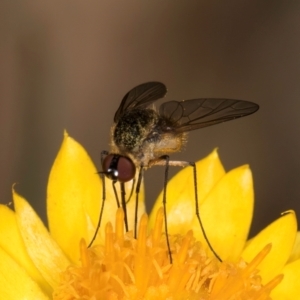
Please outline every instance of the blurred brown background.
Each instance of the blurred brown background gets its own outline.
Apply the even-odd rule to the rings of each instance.
[[[87,149],[96,164],[100,167],[100,150],[108,148],[109,132],[114,113],[125,93],[138,84],[152,80],[165,82],[169,90],[167,99],[178,99],[204,97],[222,97],[248,100],[258,103],[261,107],[258,113],[249,117],[190,133],[187,149],[173,158],[196,160],[206,155],[216,146],[227,170],[245,163],[250,163],[254,176],[256,203],[252,234],[279,216],[280,212],[294,208],[300,217],[300,117],[300,1],[179,1],[169,0],[83,1],[75,0],[69,1],[7,0],[1,2],[0,17],[0,167],[0,201],[4,203],[11,201],[11,184],[18,181],[18,191],[26,197],[45,219],[45,198],[48,173],[61,143],[64,128]],[[154,168],[146,172],[146,184],[149,208],[162,186],[163,170]]]

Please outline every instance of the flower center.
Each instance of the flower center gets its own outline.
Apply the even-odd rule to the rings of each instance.
[[[138,239],[133,238],[132,232],[124,233],[124,215],[122,209],[118,209],[114,231],[111,223],[106,224],[105,245],[96,245],[88,249],[84,240],[80,241],[81,261],[81,266],[69,266],[67,270],[61,274],[61,285],[54,291],[53,299],[58,300],[84,299],[131,300],[161,300],[208,299],[212,300],[251,299],[269,299],[270,292],[282,279],[281,274],[265,285],[261,285],[261,278],[258,274],[257,267],[271,249],[271,245],[267,245],[248,265],[242,260],[236,264],[225,262],[220,263],[215,257],[208,257],[203,247],[193,237],[191,230],[185,236],[173,235],[169,236],[173,260],[172,265],[170,262],[166,238],[162,231],[164,218],[162,209],[158,211],[154,228],[148,235],[148,218],[146,214],[142,216],[139,225]]]

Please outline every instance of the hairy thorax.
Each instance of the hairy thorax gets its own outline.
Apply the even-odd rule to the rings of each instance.
[[[143,165],[147,167],[151,161],[155,160],[162,155],[180,151],[185,140],[185,135],[181,133],[179,134],[175,132],[172,122],[161,117],[152,109],[134,109],[124,114],[116,124],[112,128],[112,153],[130,157],[136,165]]]

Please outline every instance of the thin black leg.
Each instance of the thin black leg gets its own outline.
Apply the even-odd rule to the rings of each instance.
[[[125,197],[126,196],[125,189],[125,184],[124,182],[120,182],[121,192],[122,207],[124,212],[124,220],[126,232],[128,232],[129,228],[128,230],[128,222],[127,209]]]
[[[136,194],[135,211],[134,228],[134,237],[137,238],[137,232],[138,214],[138,198],[140,190],[140,188],[143,176],[143,166],[141,166],[139,170],[138,181],[137,180],[136,190]]]
[[[106,194],[105,180],[105,176],[104,174],[100,172],[100,176],[102,181],[102,203],[99,216],[98,223],[93,237],[88,246],[89,247],[91,247],[96,238],[97,235],[101,225],[101,222],[103,214],[105,204]],[[106,151],[102,151],[101,154],[101,164],[103,161],[104,156],[108,154],[108,152]]]
[[[152,162],[152,165],[156,165],[165,166],[165,176],[164,183],[163,200],[163,204],[165,223],[165,230],[167,237],[168,250],[169,252],[170,258],[170,262],[172,262],[172,257],[169,243],[168,232],[167,220],[166,203],[166,195],[168,175],[168,170],[169,166],[181,166],[179,167],[192,166],[193,168],[194,183],[195,193],[195,210],[196,214],[201,230],[206,241],[210,249],[218,260],[221,262],[223,261],[213,248],[206,234],[200,215],[198,196],[197,185],[197,174],[196,165],[194,162],[180,161],[170,161],[168,156],[162,156],[157,160]]]
[[[166,156],[162,156],[161,159],[165,160],[165,174],[164,178],[163,197],[163,202],[164,218],[165,230],[167,245],[169,254],[170,264],[172,264],[173,260],[171,251],[169,238],[167,220],[167,215],[166,206],[167,200],[166,202],[167,185],[168,181],[169,163],[169,156],[165,155]]]
[[[193,167],[194,182],[195,194],[195,208],[196,214],[201,230],[206,241],[210,249],[218,260],[221,262],[223,261],[213,248],[207,236],[201,219],[200,214],[198,197],[197,184],[197,174],[196,165],[194,162],[189,164]]]

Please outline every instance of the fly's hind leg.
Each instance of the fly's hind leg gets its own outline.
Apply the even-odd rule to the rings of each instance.
[[[134,228],[134,237],[137,238],[137,232],[138,214],[138,200],[140,189],[141,184],[143,176],[143,173],[144,169],[142,164],[139,170],[138,178],[136,188],[136,194],[135,211]]]
[[[165,166],[164,186],[163,195],[163,206],[165,222],[165,230],[170,261],[172,264],[172,257],[169,240],[168,234],[167,217],[166,204],[167,206],[167,196],[166,198],[167,188],[168,176],[169,166],[178,166],[182,167],[191,166],[193,169],[194,191],[195,195],[195,210],[198,221],[205,240],[207,243],[210,249],[218,260],[222,263],[222,260],[216,252],[212,246],[208,238],[203,225],[200,214],[198,197],[197,182],[197,170],[195,162],[179,161],[170,161],[169,156],[162,156],[157,160],[151,162],[151,165],[156,165]]]
[[[194,186],[195,190],[195,209],[197,218],[202,232],[205,240],[207,243],[210,249],[218,260],[221,262],[222,262],[222,260],[218,254],[216,252],[212,246],[208,238],[206,233],[200,216],[199,203],[198,199],[197,182],[197,170],[195,162],[189,162],[190,166],[193,167]]]

